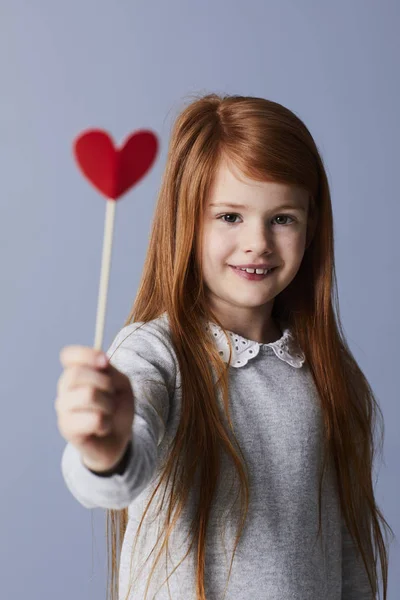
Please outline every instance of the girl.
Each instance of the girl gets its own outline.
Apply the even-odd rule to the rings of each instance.
[[[56,404],[60,431],[68,442],[62,457],[62,471],[69,490],[83,506],[107,508],[107,531],[111,528],[112,599],[235,600],[256,599],[285,600],[364,600],[375,598],[378,590],[377,551],[380,559],[385,600],[389,562],[380,526],[390,529],[375,502],[372,480],[374,450],[373,431],[379,407],[368,383],[346,343],[334,301],[336,290],[332,209],[327,178],[321,158],[310,132],[298,117],[280,104],[262,98],[209,95],[194,100],[179,116],[174,127],[143,273],[133,310],[108,350],[109,365],[103,369],[95,364],[98,354],[92,348],[65,347],[60,357],[65,369],[60,382]]]

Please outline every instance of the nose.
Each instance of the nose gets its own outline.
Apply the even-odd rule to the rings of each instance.
[[[241,241],[241,245],[245,252],[250,252],[257,254],[269,253],[273,251],[273,244],[274,244],[272,231],[269,228],[265,223],[249,225],[244,232],[243,230],[243,237]]]

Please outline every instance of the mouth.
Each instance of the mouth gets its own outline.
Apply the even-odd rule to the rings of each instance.
[[[248,280],[253,281],[259,281],[268,278],[273,274],[277,267],[270,269],[266,272],[260,273],[262,274],[257,274],[254,269],[249,270],[255,272],[249,272],[240,268],[229,265],[232,270],[239,276]]]

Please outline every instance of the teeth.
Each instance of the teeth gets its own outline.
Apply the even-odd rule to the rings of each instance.
[[[244,268],[239,269],[245,271],[249,273],[263,274],[267,274],[269,270],[267,269],[260,269]]]

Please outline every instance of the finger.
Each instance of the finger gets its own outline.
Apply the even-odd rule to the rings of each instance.
[[[73,388],[72,390],[57,397],[54,404],[56,412],[59,414],[68,414],[73,412],[99,411],[107,415],[111,416],[114,414],[116,407],[116,403],[114,398],[106,393],[101,392],[92,388],[88,388],[84,389],[80,388]]]
[[[85,365],[98,368],[100,366],[98,361],[105,356],[105,353],[90,347],[75,345],[66,346],[61,349],[59,358],[63,367],[68,367],[74,365],[74,364]]]
[[[73,413],[72,418],[65,418],[65,415],[60,418],[58,424],[59,430],[62,436],[69,441],[82,443],[86,437],[93,435],[103,435],[107,432],[109,432],[112,426],[112,419],[99,411],[84,411]]]
[[[110,375],[103,371],[101,372],[91,367],[78,365],[74,365],[66,368],[58,380],[57,393],[61,395],[76,387],[85,386],[91,386],[105,392],[112,394],[116,391]]]

